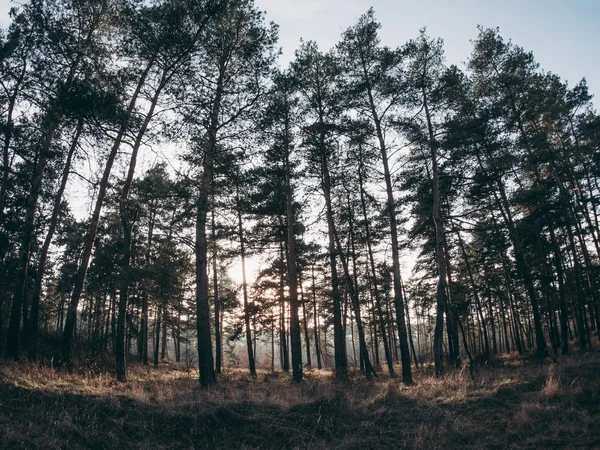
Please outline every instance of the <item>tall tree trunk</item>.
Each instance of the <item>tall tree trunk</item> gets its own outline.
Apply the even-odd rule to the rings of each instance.
[[[585,308],[585,298],[581,281],[581,273],[582,271],[572,231],[567,225],[566,229],[569,245],[571,252],[573,261],[574,281],[575,287],[576,305],[575,312],[576,310],[577,327],[579,331],[579,336],[580,348],[584,351],[589,341],[589,336],[586,329]]]
[[[455,232],[458,238],[459,247],[460,247],[463,258],[464,259],[468,274],[472,292],[475,299],[475,303],[477,312],[483,331],[483,336],[485,348],[485,355],[489,357],[489,341],[488,337],[487,328],[485,324],[485,320],[483,314],[483,310],[476,283],[475,283],[470,263],[470,259],[468,254],[467,254],[463,240],[459,230],[455,228]]]
[[[161,330],[162,326],[161,321],[161,309],[159,304],[156,309],[155,327],[154,338],[154,356],[153,360],[154,366],[158,366],[159,361],[160,339]]]
[[[163,307],[162,335],[161,348],[161,360],[165,361],[168,357],[168,348],[167,343],[168,335],[167,331],[169,318],[168,309],[168,304],[165,300]]]
[[[214,193],[213,195],[213,204],[211,214],[211,228],[213,248],[212,262],[213,290],[214,313],[215,317],[214,323],[215,325],[215,369],[216,373],[221,373],[222,357],[222,343],[220,321],[220,306],[218,280],[218,269],[217,271],[218,263],[217,261],[218,257],[218,249],[216,233]]]
[[[371,308],[371,315],[370,319],[371,327],[370,333],[372,346],[375,359],[375,363],[378,368],[380,365],[380,354],[378,332],[378,325],[377,315],[373,290],[372,285],[369,274],[369,269],[367,266],[367,276],[369,283],[369,292]]]
[[[280,272],[280,284],[279,286],[280,290],[279,294],[280,298],[280,361],[283,372],[289,372],[289,355],[287,342],[287,338],[285,314],[285,292],[284,288],[285,284],[285,271],[284,267],[285,263],[285,259],[283,246],[283,242],[280,242],[280,257],[281,261]]]
[[[301,300],[302,310],[304,322],[304,334],[306,350],[306,364],[308,368],[312,367],[310,344],[309,322],[309,318],[310,308],[307,314],[306,301],[304,294],[304,291],[302,283],[302,275],[303,274],[299,273],[299,281],[301,296]]]
[[[287,137],[289,134],[288,128],[289,124],[286,116],[286,139],[284,143],[285,151],[285,186],[286,208],[287,246],[288,253],[287,257],[288,269],[288,284],[290,299],[290,338],[292,362],[292,375],[295,382],[300,382],[302,379],[302,360],[301,333],[298,312],[299,308],[298,295],[298,281],[296,263],[296,248],[294,230],[293,195],[291,183],[291,168],[289,158],[289,143]]]
[[[521,267],[521,274],[524,278],[528,294],[530,298],[532,309],[534,322],[536,345],[536,354],[542,357],[547,355],[547,347],[542,327],[538,301],[525,254],[523,252],[520,241],[517,236],[515,228],[512,222],[512,217],[510,212],[507,198],[501,180],[498,180],[500,193],[506,212],[505,217],[514,246],[517,265]],[[510,85],[505,82],[504,87],[509,100],[510,106],[516,119],[516,126],[521,136],[522,141],[526,150],[530,157],[533,157],[533,149],[531,145],[523,123],[522,113],[517,106],[513,92]],[[535,175],[538,186],[541,186],[539,172],[537,166],[535,166]],[[498,69],[494,64],[494,69],[498,74]]]
[[[358,295],[358,288],[356,276],[356,265],[353,258],[353,270],[354,280],[350,274],[347,260],[342,250],[340,240],[334,225],[333,230],[337,248],[342,264],[350,296],[358,333],[359,339],[360,357],[362,362],[361,367],[364,363],[364,372],[367,378],[377,375],[370,361],[368,351],[360,309],[360,303]],[[352,254],[355,255],[354,246],[353,213],[350,209],[350,215],[349,219],[350,227],[350,241]]]
[[[371,238],[370,223],[368,219],[364,187],[363,186],[363,170],[362,145],[359,149],[359,167],[358,172],[360,196],[362,213],[365,224],[365,234],[370,270],[370,276],[374,292],[375,302],[379,323],[379,327],[381,334],[384,347],[384,351],[390,377],[394,378],[395,374],[393,363],[392,356],[388,339],[383,312],[381,304],[381,293],[379,288],[371,242]]]
[[[400,278],[399,246],[398,237],[396,212],[388,155],[382,128],[377,114],[375,108],[375,104],[370,91],[368,93],[373,116],[383,164],[387,198],[387,209],[390,225],[390,232],[392,247],[392,255],[394,298],[396,313],[396,321],[398,330],[400,349],[402,364],[402,378],[404,383],[408,384],[412,384],[412,374],[407,333],[405,321],[404,306],[404,300],[402,296]]]
[[[148,280],[145,280],[142,290],[142,314],[140,326],[141,352],[142,361],[143,365],[148,365],[148,343],[149,319],[148,314],[149,306],[148,285],[147,287]],[[157,213],[156,208],[156,204],[151,203],[150,208],[147,242],[147,246],[145,256],[145,261],[146,267],[150,265],[151,252],[156,216]]]
[[[271,369],[274,373],[275,369],[275,333],[276,319],[274,309],[273,310],[271,320]]]
[[[504,303],[503,299],[499,295],[498,299],[500,306],[500,311],[502,319],[504,338],[505,345],[505,349],[506,353],[510,353],[511,349],[508,331],[508,328],[506,318],[506,312]],[[498,282],[497,287],[498,292],[500,291],[500,287]]]
[[[125,332],[126,312],[129,293],[128,270],[130,264],[131,256],[132,236],[133,220],[130,227],[122,220],[123,230],[123,238],[125,251],[122,257],[121,269],[122,271],[121,276],[122,278],[117,311],[118,312],[117,319],[116,344],[115,352],[116,362],[116,373],[117,381],[122,382],[126,382],[126,363]]]
[[[34,224],[38,201],[42,188],[43,176],[50,153],[50,147],[55,133],[59,125],[57,119],[50,113],[44,122],[43,127],[47,129],[44,141],[37,152],[30,187],[30,191],[27,198],[23,235],[19,251],[18,266],[12,305],[10,312],[9,325],[7,332],[7,355],[14,359],[18,359],[19,347],[19,333],[21,318],[23,318],[23,329],[27,329],[27,287],[29,283],[29,269],[31,249],[34,238]]]
[[[509,232],[509,235],[513,245],[518,271],[524,281],[526,289],[532,308],[534,321],[536,344],[536,352],[538,356],[543,356],[547,355],[547,348],[542,326],[537,296],[528,262],[522,248],[521,242],[517,234],[516,230],[510,210],[504,186],[501,180],[497,180],[497,186],[500,197],[498,204],[499,208]]]
[[[196,225],[196,242],[195,246],[196,266],[196,300],[198,341],[199,379],[201,386],[206,387],[216,384],[216,378],[214,366],[210,325],[210,311],[208,289],[209,291],[207,265],[207,242],[206,229],[207,215],[209,208],[209,196],[211,192],[214,170],[214,162],[217,149],[217,138],[225,72],[221,67],[216,86],[215,97],[213,101],[209,122],[208,138],[203,165],[203,171],[197,204]]]
[[[168,69],[164,69],[157,87],[151,100],[150,107],[138,132],[135,140],[132,149],[127,176],[120,197],[119,212],[122,228],[124,246],[124,253],[120,265],[122,281],[119,309],[119,314],[117,332],[116,364],[117,370],[117,380],[125,383],[126,379],[125,352],[123,336],[125,318],[120,316],[125,314],[128,299],[129,283],[130,282],[129,271],[131,262],[132,240],[132,230],[138,214],[138,210],[132,211],[128,202],[129,194],[131,190],[139,151],[143,138],[154,115],[154,112],[162,91],[165,86],[168,75]],[[163,338],[167,335],[163,331]]]
[[[250,326],[250,311],[249,306],[246,273],[246,260],[245,245],[243,231],[242,214],[241,214],[239,194],[239,185],[236,188],[236,194],[238,206],[237,210],[238,222],[238,237],[240,244],[240,252],[242,267],[242,283],[243,299],[244,317],[246,341],[248,358],[249,369],[251,377],[256,377],[256,372],[252,338]]]
[[[320,371],[322,369],[322,365],[320,347],[319,339],[318,320],[317,302],[316,295],[315,278],[314,267],[314,263],[311,267],[312,279],[312,294],[314,321],[314,332],[315,352],[317,360],[317,367]]]
[[[40,145],[33,171],[26,207],[26,212],[23,237],[19,254],[19,263],[7,337],[7,354],[16,359],[18,355],[18,345],[20,313],[21,308],[24,307],[23,324],[26,329],[26,308],[29,260],[33,238],[34,223],[38,200],[41,192],[43,177],[48,160],[51,155],[51,147],[56,133],[64,117],[65,95],[75,79],[76,74],[85,55],[84,51],[88,49],[95,32],[99,25],[102,18],[107,10],[107,4],[103,3],[99,12],[93,17],[88,31],[70,67],[67,75],[59,93],[53,101],[42,122],[42,130],[44,130],[44,136]]]
[[[370,378],[377,375],[370,362],[366,343],[366,339],[362,322],[361,316],[359,299],[357,290],[350,275],[346,258],[342,250],[339,238],[334,227],[334,230],[338,253],[339,253],[345,275],[347,285],[349,292],[354,315],[356,321],[359,338],[360,353],[360,357],[364,364],[364,371],[367,378]]]
[[[142,307],[140,328],[141,342],[141,356],[143,365],[148,365],[148,295],[145,289],[142,293]]]
[[[139,95],[154,61],[151,60],[147,65],[139,80],[136,88],[130,100],[125,117],[125,119],[121,125],[110,152],[106,163],[101,181],[99,186],[99,190],[89,228],[86,235],[85,244],[81,260],[74,281],[74,286],[67,313],[67,318],[63,335],[62,350],[62,357],[67,366],[71,367],[71,349],[78,307],[82,292],[96,236],[100,218],[101,211],[108,187],[108,182],[114,161],[116,157],[123,138],[126,132]]]
[[[41,292],[49,248],[57,226],[61,203],[68,179],[71,167],[71,162],[76,150],[83,127],[83,118],[79,118],[74,137],[68,152],[63,171],[59,188],[54,197],[53,209],[47,233],[41,250],[37,268],[31,306],[31,314],[29,322],[29,355],[30,359],[35,360],[37,356],[38,344],[39,314]]]
[[[334,354],[336,378],[342,381],[346,381],[348,377],[346,346],[346,341],[342,319],[341,298],[339,290],[339,282],[337,270],[336,254],[335,229],[331,196],[331,183],[326,155],[325,155],[323,146],[321,154],[321,164],[322,186],[326,204],[326,216],[328,228],[328,241],[330,272],[332,288],[333,306],[334,344]]]
[[[27,65],[25,61],[19,75],[16,80],[12,95],[9,95],[8,104],[6,111],[6,119],[4,127],[4,138],[2,156],[3,165],[2,178],[0,184],[0,227],[4,221],[4,210],[6,202],[6,195],[8,188],[8,183],[10,171],[10,149],[12,141],[14,124],[13,121],[13,116],[19,91],[27,71]],[[3,256],[3,250],[0,250],[0,260]],[[2,340],[0,337],[0,343]]]
[[[433,209],[433,220],[435,228],[435,249],[436,265],[438,274],[436,312],[436,323],[434,333],[434,359],[436,376],[440,377],[444,375],[443,356],[443,315],[448,302],[447,293],[447,285],[444,242],[445,242],[444,231],[441,215],[441,208],[439,178],[437,157],[437,146],[433,136],[433,130],[425,90],[423,86],[423,103],[427,121],[432,168],[433,198],[434,202]]]
[[[413,357],[415,363],[415,367],[418,368],[419,364],[416,351],[415,350],[414,341],[411,326],[411,322],[409,309],[408,298],[406,294],[404,283],[402,282],[401,284],[405,301],[405,309],[409,340],[410,346]]]

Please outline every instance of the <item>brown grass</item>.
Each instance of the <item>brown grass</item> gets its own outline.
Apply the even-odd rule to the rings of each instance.
[[[306,449],[347,448],[366,449],[386,448],[457,449],[480,448],[600,448],[600,353],[584,353],[552,361],[536,361],[513,355],[499,357],[479,370],[472,381],[466,369],[451,372],[442,380],[433,377],[431,367],[426,367],[415,373],[416,384],[408,387],[383,375],[373,381],[366,381],[356,374],[348,385],[337,384],[328,371],[307,371],[304,383],[296,385],[285,374],[261,372],[255,381],[240,369],[221,374],[217,388],[200,390],[196,373],[178,365],[162,365],[157,368],[131,365],[126,384],[117,383],[110,375],[75,375],[40,366],[3,361],[0,370],[0,448],[12,449],[142,448],[169,449],[212,448],[299,448]]]

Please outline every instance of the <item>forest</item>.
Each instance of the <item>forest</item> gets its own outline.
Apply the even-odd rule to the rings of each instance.
[[[559,75],[541,69],[532,53],[500,35],[500,30],[473,27],[472,53],[462,68],[446,63],[443,40],[421,32],[394,48],[381,44],[381,26],[372,8],[347,28],[332,49],[320,49],[315,41],[301,41],[288,67],[279,64],[278,27],[249,0],[28,0],[11,10],[11,25],[0,32],[0,124],[2,152],[0,202],[0,404],[12,405],[12,417],[27,416],[18,400],[26,378],[42,410],[51,409],[64,400],[47,397],[51,381],[109,390],[106,410],[123,408],[125,418],[135,409],[119,399],[132,388],[172,406],[193,394],[209,405],[237,385],[237,408],[205,411],[221,441],[197,441],[199,424],[180,423],[167,413],[142,408],[144,415],[179,424],[191,443],[164,444],[164,448],[230,448],[242,441],[227,440],[226,426],[248,427],[252,400],[266,402],[272,395],[261,383],[279,384],[277,409],[294,400],[285,396],[320,396],[316,404],[303,400],[291,410],[261,409],[266,421],[270,411],[289,426],[303,416],[315,418],[298,439],[263,428],[267,448],[375,448],[386,440],[339,442],[339,427],[381,410],[363,403],[376,394],[390,411],[416,412],[397,421],[418,421],[404,445],[410,448],[478,448],[486,444],[464,430],[422,427],[429,420],[445,423],[443,392],[494,392],[501,411],[506,391],[528,395],[532,385],[553,408],[579,417],[571,421],[552,415],[552,420],[586,428],[589,441],[572,443],[573,427],[533,446],[600,445],[600,432],[589,431],[600,416],[600,225],[600,120],[584,79],[570,87]],[[55,448],[118,448],[131,434],[121,426],[122,436],[99,442],[53,436]],[[10,420],[0,412],[0,442],[7,448],[45,448],[44,441],[25,441],[1,427]],[[495,384],[510,370],[532,379],[512,389]],[[96,408],[80,386],[80,412]],[[244,448],[260,447],[259,437],[246,431]],[[515,434],[511,445],[524,446],[524,432]],[[324,422],[327,407],[339,422]],[[133,447],[149,445],[138,436]],[[186,383],[174,389],[179,374]],[[504,441],[487,443],[506,449]]]

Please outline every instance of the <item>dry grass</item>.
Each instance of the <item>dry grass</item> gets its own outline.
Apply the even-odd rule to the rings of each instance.
[[[45,367],[4,361],[0,370],[0,448],[155,448],[159,449],[222,448],[244,449],[249,448],[405,448],[438,449],[457,448],[600,448],[600,353],[586,353],[567,357],[557,361],[536,361],[513,355],[498,358],[480,369],[472,381],[467,370],[451,372],[442,380],[433,377],[431,367],[425,367],[415,374],[416,384],[408,387],[383,375],[371,382],[356,376],[346,385],[337,384],[327,371],[308,371],[304,382],[297,386],[285,374],[262,372],[254,381],[243,371],[230,371],[221,375],[216,389],[200,390],[196,373],[176,364],[155,367],[130,366],[127,384],[118,383],[109,375],[70,374]]]

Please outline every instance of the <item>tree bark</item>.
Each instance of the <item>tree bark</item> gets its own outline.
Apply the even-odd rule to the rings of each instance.
[[[395,373],[393,365],[393,361],[387,334],[381,303],[381,293],[379,288],[371,242],[371,238],[370,223],[368,219],[365,195],[363,184],[363,177],[362,173],[363,169],[362,146],[359,150],[359,166],[358,173],[360,196],[362,213],[365,224],[365,235],[371,275],[371,279],[374,292],[375,302],[379,323],[379,328],[381,333],[388,370],[390,377],[395,377]]]
[[[301,334],[299,318],[298,285],[295,236],[294,235],[293,195],[291,183],[291,168],[289,158],[289,144],[288,140],[289,130],[289,124],[286,116],[286,136],[284,144],[285,158],[284,162],[285,182],[286,212],[287,244],[288,255],[287,259],[288,267],[288,284],[290,299],[290,338],[292,362],[292,375],[295,382],[300,382],[302,379],[302,359]]]
[[[220,304],[219,295],[217,262],[218,254],[218,250],[216,232],[215,214],[214,195],[213,193],[213,202],[211,214],[211,218],[212,224],[211,228],[213,248],[212,262],[213,276],[213,292],[214,312],[215,318],[214,322],[215,326],[215,369],[216,373],[221,373],[222,357],[222,343],[220,321]]]
[[[236,193],[238,206],[237,210],[238,222],[238,238],[240,242],[240,252],[242,267],[242,283],[243,299],[244,317],[246,341],[249,368],[250,374],[253,378],[256,377],[256,372],[252,338],[250,323],[250,312],[249,308],[247,284],[246,273],[246,260],[245,245],[243,231],[242,214],[240,209],[239,186],[236,189]]]
[[[312,298],[313,302],[314,324],[314,332],[315,352],[317,360],[317,367],[320,371],[322,369],[322,365],[320,347],[319,339],[318,322],[317,300],[316,297],[315,277],[314,268],[314,263],[311,268],[312,280]]]
[[[95,240],[100,219],[100,215],[108,187],[108,182],[114,161],[116,157],[121,143],[126,132],[139,95],[148,74],[155,61],[150,60],[139,80],[136,88],[130,100],[124,120],[120,127],[106,162],[102,178],[99,186],[99,190],[90,224],[85,241],[85,245],[80,264],[77,271],[74,282],[74,286],[68,309],[62,345],[62,357],[65,364],[69,367],[71,366],[71,350],[78,305],[80,300]]]
[[[64,95],[71,86],[84,56],[83,51],[77,51],[61,90],[53,101],[43,120],[42,125],[44,136],[37,154],[26,205],[26,211],[23,236],[19,253],[19,263],[7,337],[7,354],[17,360],[19,347],[19,325],[21,312],[23,308],[23,328],[27,329],[27,310],[26,306],[27,296],[28,272],[31,248],[33,240],[34,224],[38,201],[42,186],[43,177],[47,163],[51,155],[51,145],[64,116],[65,99]],[[103,6],[100,11],[94,18],[83,42],[80,49],[87,49],[101,18],[107,9]]]
[[[324,147],[321,152],[321,164],[322,186],[326,204],[326,216],[328,229],[329,253],[329,260],[332,289],[333,304],[334,346],[334,352],[336,379],[343,381],[348,380],[347,356],[346,351],[346,342],[342,319],[341,297],[339,290],[339,280],[337,270],[336,255],[335,228],[331,196],[331,183],[326,155],[324,155]]]
[[[53,210],[48,229],[39,257],[31,306],[31,314],[29,322],[29,358],[35,360],[37,356],[38,344],[40,301],[43,279],[47,261],[48,251],[58,223],[58,219],[63,196],[66,186],[71,167],[71,162],[76,150],[83,127],[83,119],[79,118],[74,137],[68,152],[63,171],[59,188],[55,195],[54,199]]]

